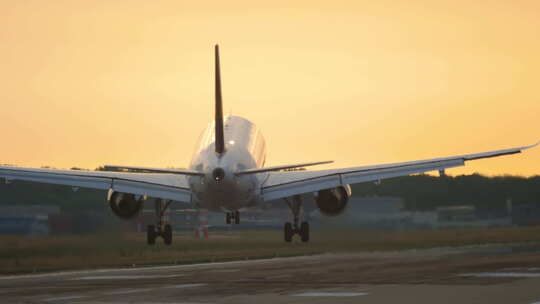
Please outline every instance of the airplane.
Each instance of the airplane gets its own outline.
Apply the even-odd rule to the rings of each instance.
[[[225,213],[225,221],[229,224],[240,224],[240,211],[261,206],[267,201],[281,199],[286,202],[292,214],[293,221],[284,224],[284,241],[291,242],[294,235],[299,235],[302,242],[308,242],[310,238],[309,223],[303,220],[303,195],[313,195],[319,212],[327,216],[336,216],[344,211],[352,193],[350,184],[379,181],[383,179],[438,170],[441,175],[445,175],[445,169],[462,166],[468,161],[519,153],[540,144],[479,153],[388,164],[319,170],[294,170],[312,166],[331,163],[331,161],[308,162],[286,165],[265,167],[266,147],[264,137],[254,123],[240,116],[223,116],[219,46],[215,44],[215,118],[202,134],[188,169],[184,170],[112,165],[104,166],[108,171],[91,171],[26,168],[10,166],[0,166],[0,176],[8,183],[13,180],[19,180],[106,190],[108,202],[113,213],[123,219],[131,219],[141,212],[144,202],[152,198],[155,202],[157,223],[147,227],[147,243],[153,245],[157,237],[162,237],[166,245],[172,244],[172,227],[162,221],[165,211],[173,201],[191,203],[194,207]]]

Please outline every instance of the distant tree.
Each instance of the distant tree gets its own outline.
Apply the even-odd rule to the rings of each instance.
[[[540,204],[540,176],[529,177],[509,176],[486,177],[479,174],[451,176],[438,177],[427,175],[419,175],[400,177],[383,180],[379,186],[372,183],[365,183],[353,185],[353,195],[365,195],[396,196],[404,198],[408,209],[432,210],[440,206],[465,205],[473,205],[479,208],[505,208],[507,199],[511,199],[514,204],[520,204],[529,203]]]
[[[91,171],[89,169],[85,169],[77,167],[73,167],[69,169],[71,170],[75,170],[86,171]]]

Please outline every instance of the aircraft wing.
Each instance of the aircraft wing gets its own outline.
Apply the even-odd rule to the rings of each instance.
[[[324,170],[281,172],[271,172],[267,173],[267,177],[262,186],[262,196],[265,201],[277,199],[305,193],[314,192],[325,189],[329,189],[348,184],[353,184],[365,182],[375,181],[387,178],[402,176],[418,173],[440,170],[464,165],[466,161],[494,157],[519,153],[524,150],[537,146],[540,142],[534,145],[472,154],[449,157],[429,159],[416,161],[357,167]]]
[[[186,176],[178,174],[156,173],[137,173],[115,172],[72,170],[40,169],[5,166],[0,166],[0,178],[5,178],[6,182],[13,180],[19,180],[62,185],[77,187],[107,190],[111,189],[114,191],[139,195],[185,202],[191,202],[191,193]]]

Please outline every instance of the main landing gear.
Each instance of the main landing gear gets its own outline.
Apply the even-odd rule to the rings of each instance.
[[[227,212],[226,215],[226,224],[230,224],[232,223],[236,224],[240,224],[240,216],[239,211],[236,211],[232,212]]]
[[[293,214],[293,223],[286,222],[284,228],[284,238],[286,242],[292,242],[292,237],[296,234],[300,235],[302,242],[309,242],[309,223],[304,221],[299,225],[300,216],[303,216],[302,200],[302,196],[298,195],[294,195],[291,200],[287,198],[285,199],[290,209]]]
[[[169,206],[172,201],[168,200],[164,205],[161,199],[156,199],[155,204],[155,209],[157,221],[156,225],[148,225],[147,230],[147,243],[150,245],[154,245],[157,237],[163,237],[165,245],[172,245],[172,228],[170,224],[164,224],[163,218],[165,213]]]

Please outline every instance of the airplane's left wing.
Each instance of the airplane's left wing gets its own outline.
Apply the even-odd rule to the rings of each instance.
[[[0,178],[4,178],[7,182],[13,180],[20,180],[77,187],[107,190],[159,198],[185,202],[191,202],[191,192],[185,175],[170,173],[138,173],[68,170],[44,169],[27,168],[7,166],[0,166]]]
[[[466,161],[488,158],[519,153],[524,150],[537,146],[539,143],[533,145],[493,151],[449,157],[380,165],[324,170],[283,172],[269,172],[262,186],[261,192],[262,196],[265,201],[288,197],[295,195],[333,188],[345,185],[380,180],[382,179],[445,169],[464,165]]]

